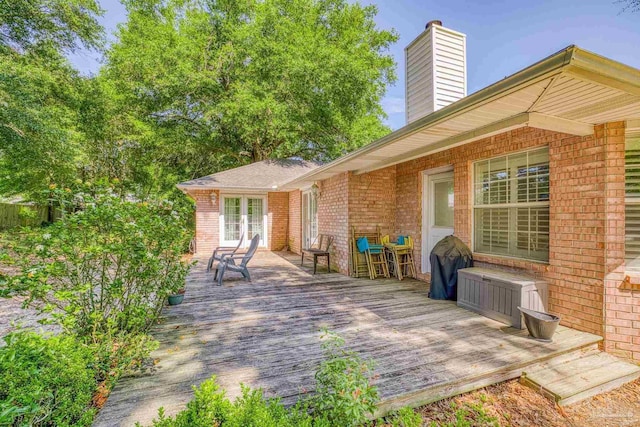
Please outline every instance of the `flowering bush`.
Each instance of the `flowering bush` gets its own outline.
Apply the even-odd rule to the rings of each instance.
[[[50,226],[25,234],[15,249],[22,267],[22,273],[14,277],[10,284],[12,291],[28,295],[28,303],[47,313],[68,332],[98,340],[98,335],[122,332],[134,334],[146,332],[157,319],[166,297],[184,286],[189,265],[181,261],[182,251],[188,238],[182,217],[170,202],[153,203],[128,201],[114,193],[110,187],[91,188],[91,192],[73,192],[69,189],[60,189],[50,186],[51,196],[59,206],[65,207],[66,214]]]
[[[60,208],[62,214],[60,219],[47,227],[22,232],[16,235],[18,239],[11,249],[15,265],[20,267],[20,273],[6,279],[5,289],[0,294],[21,294],[27,297],[25,304],[48,314],[48,318],[62,327],[64,332],[78,337],[82,342],[91,346],[96,356],[97,380],[107,382],[107,387],[127,368],[134,365],[154,347],[154,343],[145,333],[156,322],[167,296],[183,288],[190,265],[182,260],[183,250],[189,238],[182,211],[167,201],[152,203],[129,200],[119,194],[117,187],[105,185],[84,185],[75,190],[51,185],[48,190],[51,204]]]

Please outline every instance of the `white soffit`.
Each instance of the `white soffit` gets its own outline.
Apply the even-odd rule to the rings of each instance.
[[[325,179],[342,172],[351,171],[362,173],[374,170],[471,142],[513,129],[528,126],[581,136],[593,134],[593,125],[606,122],[636,118],[640,115],[640,70],[607,59],[572,46],[516,74],[465,98],[423,119],[408,125],[377,141],[297,179],[288,184],[292,189],[304,183]]]

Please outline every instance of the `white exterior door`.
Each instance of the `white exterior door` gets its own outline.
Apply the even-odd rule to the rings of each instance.
[[[266,197],[259,195],[223,195],[221,196],[220,217],[220,246],[236,246],[242,234],[244,233],[243,247],[248,247],[251,240],[255,234],[260,234],[260,246],[266,246],[267,242],[266,228],[267,220],[267,214]]]
[[[423,231],[422,254],[422,272],[426,273],[431,271],[431,267],[429,259],[430,254],[433,248],[441,239],[454,233],[454,186],[453,171],[428,175],[424,175],[423,188]]]
[[[316,239],[318,232],[317,203],[317,199],[310,190],[302,193],[302,235],[303,233],[302,242],[302,248],[309,248]]]

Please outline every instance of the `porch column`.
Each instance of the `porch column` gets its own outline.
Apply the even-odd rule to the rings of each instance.
[[[596,126],[596,137],[604,139],[605,153],[605,169],[602,173],[605,177],[605,237],[604,320],[604,347],[607,352],[638,362],[640,358],[640,292],[632,290],[632,285],[625,282],[625,142],[625,122],[614,122]],[[635,277],[633,282],[638,282],[640,278]]]

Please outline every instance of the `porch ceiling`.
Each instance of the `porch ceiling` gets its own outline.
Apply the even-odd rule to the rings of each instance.
[[[640,70],[627,66],[573,46],[571,46],[523,70],[404,127],[372,143],[308,173],[285,185],[292,189],[348,171],[362,173],[378,169],[460,145],[510,130],[529,126],[577,135],[592,135],[594,125],[607,122],[640,118]]]

